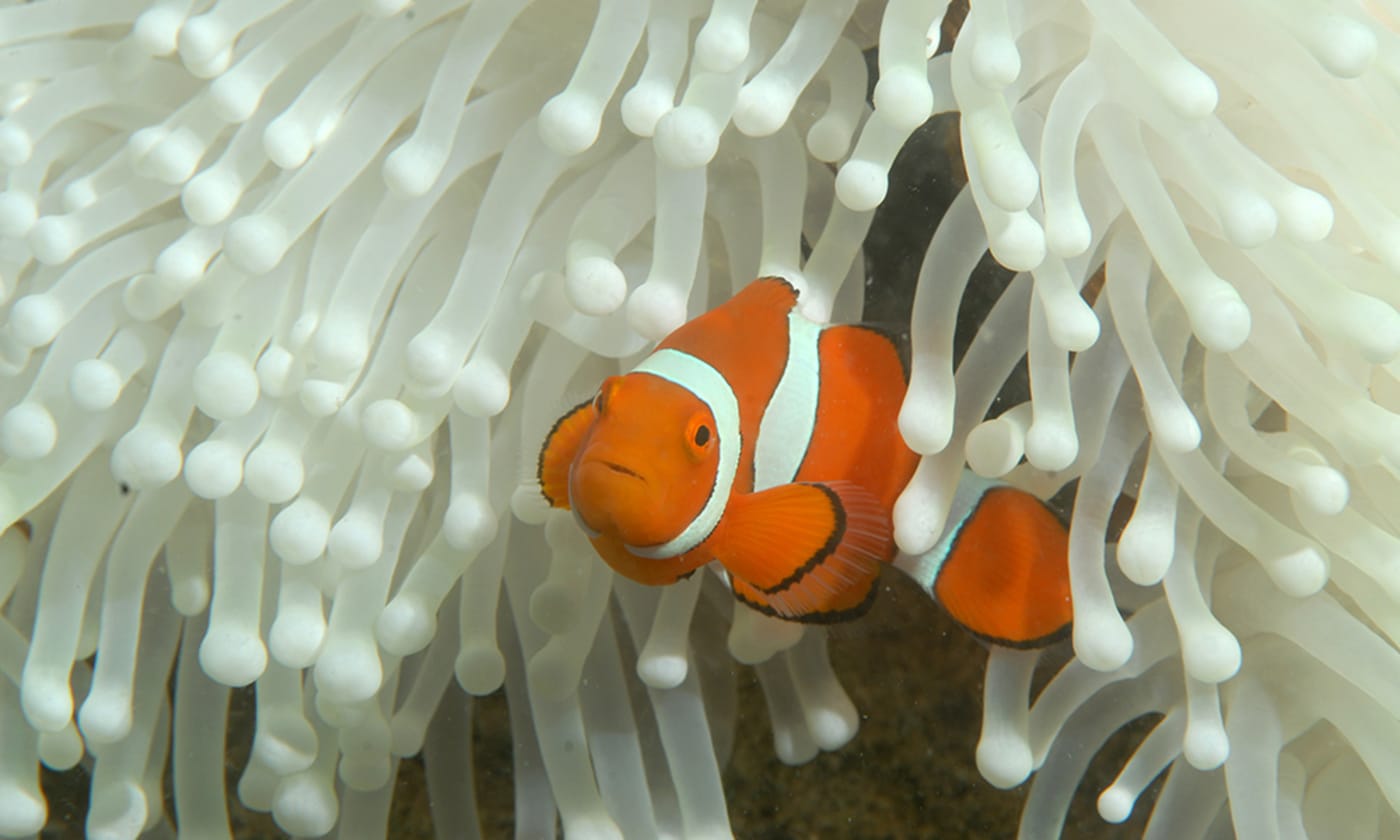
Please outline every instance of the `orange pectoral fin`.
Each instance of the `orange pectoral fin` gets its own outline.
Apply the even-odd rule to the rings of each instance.
[[[811,623],[833,623],[859,617],[872,602],[881,563],[893,554],[890,517],[867,490],[848,482],[786,484],[753,494],[735,495],[726,512],[723,528],[713,552],[730,573],[736,598],[770,615]]]
[[[658,586],[672,584],[687,576],[708,561],[702,555],[683,555],[679,557],[657,559],[641,557],[632,553],[615,537],[605,534],[589,538],[599,556],[616,572],[640,584]]]
[[[566,412],[554,425],[546,437],[539,457],[537,475],[542,493],[551,507],[569,509],[568,491],[569,473],[579,447],[599,415],[591,399]]]
[[[1068,534],[1063,524],[1037,497],[1013,488],[999,487],[986,492],[964,522],[943,563],[934,586],[936,597],[954,618],[973,633],[993,642],[1015,647],[1035,647],[1061,638],[1073,620],[1068,571]]]

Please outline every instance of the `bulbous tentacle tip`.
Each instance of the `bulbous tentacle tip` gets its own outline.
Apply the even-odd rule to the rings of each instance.
[[[1248,249],[1258,247],[1274,238],[1279,225],[1279,217],[1275,209],[1262,195],[1249,191],[1236,190],[1231,192],[1222,200],[1221,221],[1227,238],[1238,247]]]
[[[786,83],[775,80],[756,79],[745,86],[740,92],[733,117],[734,126],[744,134],[753,137],[766,137],[776,133],[786,124],[797,95]]]
[[[58,436],[57,425],[51,413],[43,406],[34,402],[22,402],[0,417],[0,451],[19,461],[32,461],[48,455],[56,444]]]
[[[183,463],[179,439],[162,429],[138,425],[121,438],[113,449],[111,457],[111,471],[119,481],[123,481],[138,489],[152,489],[163,485],[179,476]]]
[[[838,172],[835,186],[837,198],[850,209],[859,212],[871,211],[883,201],[888,189],[888,172],[876,163],[858,159],[851,159],[841,166]]]
[[[454,359],[453,344],[451,338],[430,327],[414,337],[408,344],[405,361],[407,374],[411,382],[423,390],[438,393],[448,391],[461,368],[461,359]]]
[[[1317,242],[1326,238],[1331,232],[1335,219],[1335,211],[1331,201],[1320,193],[1309,189],[1299,187],[1288,191],[1280,203],[1279,211],[1285,231],[1290,237],[1302,242]]]
[[[497,416],[505,409],[510,399],[512,389],[508,373],[493,361],[488,359],[474,358],[465,365],[453,384],[453,396],[455,404],[465,413],[475,417],[486,418]]]
[[[979,424],[968,434],[965,444],[965,455],[969,468],[983,477],[998,477],[1006,474],[1020,461],[1023,450],[1024,437],[1020,429],[1014,424],[1001,418]]]
[[[716,73],[727,73],[736,68],[747,58],[750,47],[748,20],[734,16],[722,16],[709,19],[696,38],[695,47],[696,61],[706,70]]]
[[[1073,630],[1074,650],[1080,661],[1093,670],[1107,672],[1120,668],[1131,658],[1134,648],[1134,641],[1131,633],[1115,612],[1112,616],[1080,613],[1077,608]]]
[[[660,340],[678,328],[686,319],[686,301],[671,283],[650,279],[634,291],[628,301],[627,314],[630,325],[640,334],[652,340]]]
[[[411,137],[390,153],[383,162],[382,175],[386,185],[400,197],[411,198],[427,195],[437,181],[446,163],[446,151],[426,141]]]
[[[331,786],[312,773],[301,773],[286,779],[277,785],[272,804],[272,814],[279,828],[293,836],[320,837],[329,833],[335,826],[339,817],[338,800]]]
[[[387,604],[376,622],[376,637],[381,645],[388,653],[401,656],[408,656],[426,647],[431,641],[437,630],[436,618],[425,603],[416,597],[401,593]]]
[[[226,231],[224,243],[225,253],[235,267],[254,275],[266,274],[280,263],[290,244],[288,232],[276,219],[266,215],[250,215],[234,221]]]
[[[294,498],[301,489],[305,476],[301,452],[289,444],[281,441],[265,441],[254,449],[245,461],[244,470],[245,484],[254,497],[270,504],[282,504]]]
[[[1223,353],[1232,352],[1242,346],[1249,339],[1252,321],[1249,308],[1234,290],[1226,286],[1203,296],[1201,300],[1188,302],[1193,332],[1208,349]]]
[[[95,786],[85,826],[86,837],[104,840],[123,840],[132,836],[132,826],[144,826],[149,814],[149,806],[144,791],[137,782],[126,779],[119,779],[108,785]]]
[[[178,47],[180,31],[185,21],[185,15],[177,8],[171,5],[157,5],[144,11],[138,15],[132,26],[132,35],[139,47],[150,57],[171,55]]]
[[[691,169],[708,164],[718,151],[720,137],[723,126],[719,125],[710,113],[698,107],[683,105],[668,112],[657,121],[653,140],[658,157],[666,163],[680,169]]]
[[[370,511],[352,508],[330,530],[326,553],[335,561],[352,570],[365,569],[374,564],[383,551],[384,537],[382,521]]]
[[[67,322],[68,317],[59,301],[51,295],[43,293],[22,296],[12,304],[9,315],[9,331],[12,338],[23,347],[33,349],[48,346]]]
[[[319,657],[313,669],[317,691],[330,702],[342,704],[358,703],[373,698],[383,683],[382,665],[373,644],[349,643],[337,646],[331,638]]]
[[[808,132],[806,142],[808,151],[816,160],[828,163],[836,163],[848,153],[855,127],[848,119],[840,115],[829,113],[824,115],[814,123]]]
[[[585,93],[566,90],[548,101],[541,110],[538,119],[538,127],[542,141],[555,153],[565,157],[572,157],[590,148],[597,140],[601,126],[602,112],[601,104]]]
[[[44,765],[53,770],[61,772],[75,768],[86,754],[84,742],[75,726],[70,724],[62,729],[48,732],[39,731],[39,756]]]
[[[570,262],[567,268],[565,289],[571,303],[581,313],[597,317],[608,315],[620,308],[626,300],[627,292],[626,278],[621,269],[613,260],[602,257],[586,257]]]
[[[226,219],[236,206],[243,195],[243,186],[230,174],[217,169],[209,169],[194,176],[186,182],[181,192],[182,209],[191,220],[197,224],[208,226],[216,225]]]
[[[444,516],[442,536],[452,548],[475,555],[496,539],[500,517],[487,499],[475,494],[464,493],[453,497]]]
[[[637,675],[650,688],[665,690],[676,688],[684,681],[689,672],[689,662],[685,656],[672,653],[648,656],[644,653],[637,661]]]
[[[1281,591],[1294,598],[1306,598],[1316,594],[1326,585],[1329,577],[1329,570],[1326,556],[1315,547],[1308,545],[1277,558],[1268,565],[1269,574]]]
[[[187,578],[176,583],[171,593],[171,603],[179,614],[186,617],[192,617],[204,611],[208,606],[211,594],[209,583],[204,578]]]
[[[855,737],[859,729],[859,717],[853,705],[848,701],[842,705],[826,705],[810,710],[806,716],[806,721],[814,741],[821,750],[834,751],[843,747]]]
[[[284,610],[280,610],[269,631],[268,647],[274,659],[284,667],[298,669],[310,668],[315,664],[324,644],[326,625],[318,609],[299,611]]]
[[[1033,422],[1026,434],[1026,456],[1028,461],[1039,469],[1051,472],[1067,469],[1075,460],[1079,453],[1079,441],[1074,428],[1061,423]]]
[[[71,216],[65,215],[40,217],[34,224],[28,236],[29,244],[37,260],[44,265],[55,266],[65,263],[83,246],[82,229],[78,221]]]
[[[660,120],[675,107],[673,90],[661,84],[642,80],[625,94],[622,101],[621,112],[624,125],[630,132],[639,137],[652,137]]]
[[[775,754],[783,764],[794,767],[804,765],[815,758],[820,750],[808,733],[786,726],[774,725],[773,744]]]
[[[235,627],[211,626],[202,641],[199,650],[200,666],[210,678],[224,685],[235,687],[250,685],[262,675],[267,665],[267,651],[262,641],[258,636]]]
[[[1205,683],[1216,684],[1226,681],[1238,673],[1242,662],[1242,652],[1239,642],[1232,633],[1220,626],[1210,626],[1192,630],[1184,635],[1182,647],[1183,660],[1186,672],[1193,678]]]
[[[87,743],[95,745],[111,744],[121,740],[132,730],[132,697],[128,695],[117,695],[107,694],[95,696],[90,695],[80,708],[78,714],[78,726]]]
[[[262,711],[263,718],[256,733],[253,748],[259,761],[280,776],[286,776],[306,770],[312,766],[316,757],[319,744],[314,728],[296,710],[270,709],[264,707]]]
[[[974,77],[980,84],[995,90],[1001,90],[1013,83],[1020,75],[1022,63],[1015,42],[1008,37],[980,37],[973,46],[971,67]]]
[[[259,397],[260,388],[256,372],[247,359],[229,352],[215,352],[204,358],[195,368],[193,379],[196,407],[215,420],[230,420],[245,416],[252,410]]]
[[[268,159],[278,167],[285,170],[294,169],[303,165],[310,156],[314,143],[312,129],[293,115],[285,114],[269,122],[263,133],[263,148]]]
[[[191,491],[200,498],[214,500],[225,498],[235,492],[242,483],[243,469],[243,452],[228,442],[215,440],[202,442],[191,450],[185,461],[184,478]]]
[[[1301,472],[1300,479],[1293,489],[1299,501],[1309,509],[1324,516],[1332,516],[1340,513],[1347,508],[1350,497],[1350,486],[1345,476],[1337,470],[1329,466],[1321,465],[1310,465]]]
[[[1183,741],[1183,755],[1191,766],[1202,771],[1209,771],[1218,768],[1224,764],[1230,753],[1230,745],[1229,738],[1223,730],[1214,725],[1189,725]]]
[[[36,834],[46,825],[48,813],[46,801],[41,793],[24,790],[8,784],[0,785],[0,835],[8,837],[22,837]]]
[[[531,525],[543,525],[547,521],[551,509],[538,484],[531,482],[517,487],[513,492],[510,504],[512,513],[523,523]]]
[[[1002,229],[991,234],[989,243],[992,254],[1002,265],[1014,271],[1034,271],[1045,260],[1047,249],[1044,231],[1039,223],[1023,210],[1009,215],[1006,224]]]
[[[979,772],[990,784],[1001,789],[1008,790],[1018,786],[1028,778],[1034,768],[1031,750],[1024,740],[1004,734],[990,736],[984,735],[976,748],[976,761]]]
[[[1136,802],[1136,797],[1131,791],[1115,786],[1110,786],[1101,793],[1097,801],[1097,809],[1100,816],[1105,822],[1116,824],[1124,823],[1131,815]]]
[[[401,401],[394,399],[377,400],[366,407],[361,417],[361,429],[367,442],[380,449],[390,452],[404,451],[415,443],[420,433],[418,420],[411,409]]]
[[[37,219],[37,205],[33,197],[25,193],[12,190],[0,191],[0,235],[16,238],[27,236]]]
[[[330,514],[318,502],[300,497],[275,515],[269,529],[270,548],[285,562],[294,565],[305,565],[317,559],[324,552],[329,536],[331,524]]]
[[[932,112],[934,104],[933,94],[926,73],[922,68],[899,66],[884,74],[876,84],[873,97],[876,110],[893,125],[904,132],[912,131],[928,119]]]
[[[20,126],[11,122],[2,122],[0,126],[0,163],[10,168],[16,168],[27,162],[33,154],[33,142],[28,133]]]
[[[20,687],[21,707],[26,719],[35,730],[42,732],[58,732],[72,723],[73,709],[73,699],[66,680],[67,674],[51,675],[34,671],[27,663]]]
[[[1203,119],[1214,112],[1219,102],[1219,93],[1216,85],[1209,75],[1195,66],[1183,60],[1162,70],[1159,77],[1162,91],[1171,107],[1181,116],[1188,119]]]
[[[464,646],[459,653],[454,666],[455,675],[463,690],[474,696],[483,696],[494,692],[503,684],[505,676],[505,662],[498,648],[477,643]]]

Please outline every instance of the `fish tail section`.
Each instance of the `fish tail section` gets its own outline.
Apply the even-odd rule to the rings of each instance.
[[[1068,535],[1065,526],[1037,497],[1012,487],[995,487],[985,492],[966,517],[947,551],[933,588],[935,596],[952,617],[974,634],[989,641],[1014,647],[1036,647],[1058,640],[1066,634],[1073,619],[1068,570]]]

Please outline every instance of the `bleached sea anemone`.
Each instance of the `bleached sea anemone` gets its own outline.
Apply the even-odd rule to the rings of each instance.
[[[958,110],[969,180],[928,250],[913,313],[914,375],[900,428],[925,460],[895,514],[900,545],[915,558],[936,540],[964,462],[1047,495],[1078,478],[1071,528],[1076,658],[1028,705],[1035,653],[992,650],[979,767],[994,784],[1017,785],[1039,766],[1023,824],[1027,835],[1055,834],[1086,759],[1109,733],[1142,714],[1163,715],[1099,805],[1106,819],[1122,819],[1151,779],[1170,767],[1149,831],[1182,838],[1229,819],[1241,835],[1396,828],[1397,580],[1396,388],[1400,50],[1387,9],[1306,2],[974,2],[951,55],[929,57],[943,2],[538,0],[235,2],[52,0],[1,7],[0,277],[3,281],[0,500],[9,529],[0,540],[0,836],[31,835],[47,817],[36,769],[92,762],[88,834],[129,838],[172,822],[191,836],[227,836],[230,795],[299,836],[384,833],[398,759],[425,750],[430,788],[460,792],[470,779],[470,750],[425,734],[451,680],[473,695],[507,687],[514,735],[518,834],[552,834],[556,811],[571,837],[728,835],[720,776],[733,709],[724,696],[732,659],[757,665],[780,758],[794,764],[851,740],[859,718],[827,662],[825,634],[733,609],[708,575],[658,592],[612,578],[565,515],[549,514],[531,481],[534,452],[557,413],[679,323],[761,274],[791,277],[810,317],[858,320],[865,283],[859,251],[897,151],[932,112]],[[1017,275],[953,373],[952,330],[969,273],[987,249]],[[224,748],[230,687],[254,684],[258,704],[252,755],[235,791],[224,790]],[[988,409],[1020,358],[1028,357],[1032,399],[987,420]],[[469,830],[471,796],[449,796],[435,816],[446,835]],[[1107,549],[1109,512],[1121,495],[1138,501],[1115,552]],[[863,51],[879,45],[872,108]],[[168,764],[174,813],[162,806]]]

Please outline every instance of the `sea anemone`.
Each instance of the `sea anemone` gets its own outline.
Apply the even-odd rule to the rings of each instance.
[[[1350,4],[1129,3],[973,4],[953,52],[948,76],[959,107],[970,190],[952,207],[927,254],[914,313],[914,380],[900,423],[907,440],[928,456],[897,510],[902,548],[916,555],[934,540],[963,461],[1048,496],[1077,480],[1070,529],[1075,658],[1027,705],[1036,655],[995,649],[990,657],[979,768],[995,785],[1016,786],[1039,767],[1021,826],[1030,837],[1056,832],[1088,760],[1109,735],[1139,715],[1161,716],[1098,803],[1103,818],[1121,822],[1153,778],[1168,772],[1148,826],[1148,835],[1187,838],[1232,825],[1237,836],[1371,836],[1394,831],[1400,791],[1396,786],[1400,566],[1396,565],[1400,454],[1395,361],[1400,354],[1400,207],[1395,198],[1400,181],[1400,40],[1384,12]],[[1020,273],[991,313],[954,378],[947,314],[960,292],[928,280],[955,267],[962,278],[987,246],[1002,264]],[[994,397],[1023,353],[1028,362],[1030,398],[985,417]],[[1113,551],[1110,516],[1123,495],[1137,502]]]
[[[34,834],[48,815],[36,770],[91,763],[88,834],[118,839],[173,821],[190,836],[229,834],[223,767],[231,687],[255,685],[258,718],[236,796],[296,836],[385,831],[399,759],[423,750],[440,832],[466,834],[473,824],[469,749],[428,729],[462,727],[463,697],[507,689],[513,719],[518,835],[552,834],[556,811],[570,837],[728,835],[721,776],[734,716],[731,659],[757,666],[780,759],[796,764],[853,738],[859,716],[828,665],[825,634],[735,608],[713,575],[654,591],[612,577],[565,514],[549,513],[533,482],[534,452],[558,413],[683,321],[760,274],[789,277],[813,319],[858,320],[866,278],[859,252],[899,149],[934,112],[958,110],[969,183],[928,248],[913,314],[914,365],[900,431],[925,460],[896,511],[897,538],[913,558],[934,544],[964,462],[1046,496],[1078,478],[1071,525],[1075,658],[1027,706],[1036,653],[992,650],[979,767],[994,784],[1017,785],[1039,766],[1023,826],[1053,834],[1092,749],[1132,717],[1163,715],[1099,805],[1105,818],[1122,819],[1150,780],[1171,766],[1152,824],[1170,837],[1226,814],[1247,837],[1268,826],[1394,825],[1396,601],[1393,450],[1400,323],[1391,304],[1400,257],[1394,156],[1400,45],[1377,11],[1312,3],[975,2],[952,53],[931,59],[944,3],[560,0],[230,2],[50,0],[1,7],[0,276],[3,280],[0,583],[0,836]],[[967,278],[987,249],[1015,275],[954,375],[952,337]],[[1031,400],[987,418],[1020,358],[1028,357]],[[1120,496],[1137,502],[1114,552],[1107,523]],[[869,101],[865,53],[878,42],[878,78]],[[168,756],[175,813],[162,807]]]

